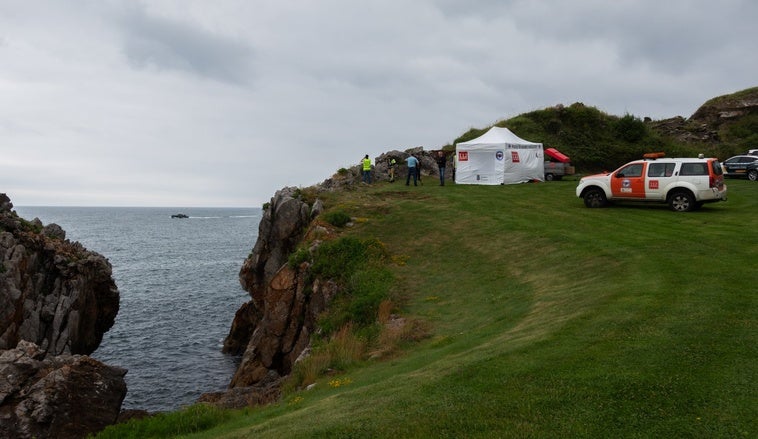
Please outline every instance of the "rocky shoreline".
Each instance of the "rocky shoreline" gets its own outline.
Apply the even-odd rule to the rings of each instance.
[[[78,438],[101,430],[117,420],[122,402],[126,394],[125,369],[107,365],[88,356],[99,346],[105,332],[112,327],[119,308],[119,292],[112,277],[111,265],[105,257],[87,250],[80,243],[66,240],[64,231],[55,224],[43,226],[40,220],[26,221],[16,215],[6,194],[0,194],[0,437],[27,438]]]

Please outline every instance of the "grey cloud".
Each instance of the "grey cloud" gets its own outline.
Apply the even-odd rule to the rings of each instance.
[[[252,73],[252,61],[254,57],[254,51],[252,47],[231,38],[215,34],[197,27],[166,19],[147,15],[144,11],[133,9],[120,20],[125,33],[124,52],[132,66],[136,68],[155,68],[161,70],[178,70],[220,81],[240,84],[248,82]]]
[[[717,2],[667,1],[650,0],[614,2],[548,0],[539,2],[524,0],[503,1],[491,0],[474,0],[470,2],[458,2],[454,0],[434,0],[434,5],[453,23],[473,23],[481,27],[483,32],[493,32],[492,28],[514,27],[520,35],[529,35],[537,42],[547,42],[554,47],[573,47],[590,44],[604,44],[613,50],[618,64],[623,67],[642,66],[670,74],[679,74],[699,66],[709,58],[729,49],[726,45],[741,39],[745,45],[744,49],[758,39],[758,28],[745,24],[744,17],[758,17],[758,3],[751,0],[729,0]]]

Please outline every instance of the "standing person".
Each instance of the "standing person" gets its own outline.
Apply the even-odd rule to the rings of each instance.
[[[456,173],[456,166],[457,152],[454,151],[452,155],[451,166],[452,164],[452,179],[453,183],[455,183]]]
[[[416,177],[419,183],[423,184],[421,180],[421,164],[419,159],[414,156],[414,159],[415,157],[417,162],[416,171]]]
[[[447,158],[443,150],[439,150],[437,154],[436,160],[438,167],[440,182],[440,186],[444,186],[445,175],[445,171]]]
[[[389,177],[389,181],[394,183],[395,179],[395,175],[396,159],[393,157],[389,159],[388,167]]]
[[[409,186],[411,175],[413,176],[414,186],[417,186],[417,170],[419,163],[418,159],[417,159],[412,155],[405,159],[408,167],[406,182],[406,186]]]
[[[363,182],[369,184],[371,183],[371,159],[370,159],[368,154],[367,153],[362,161],[362,166]]]

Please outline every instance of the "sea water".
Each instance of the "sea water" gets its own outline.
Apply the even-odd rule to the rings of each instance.
[[[107,364],[128,369],[126,380],[128,392],[121,408],[154,411],[174,410],[194,403],[201,394],[226,389],[240,359],[221,353],[223,339],[228,333],[236,310],[251,298],[240,286],[238,272],[254,245],[261,216],[261,208],[183,208],[71,207],[17,207],[13,209],[27,221],[37,217],[45,224],[56,223],[65,230],[67,239],[81,242],[86,248],[107,257],[113,268],[113,277],[120,292],[120,308],[114,324],[92,356]],[[184,213],[190,217],[185,219],[171,218],[174,213]]]

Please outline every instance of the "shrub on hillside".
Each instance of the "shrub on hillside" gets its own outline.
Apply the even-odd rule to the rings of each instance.
[[[343,211],[340,210],[338,211],[327,212],[323,214],[323,219],[328,223],[336,227],[343,227],[351,221],[351,217]]]

